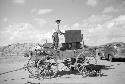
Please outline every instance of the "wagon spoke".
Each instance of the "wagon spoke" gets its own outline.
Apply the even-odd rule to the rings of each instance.
[[[51,59],[47,59],[43,61],[42,59],[37,63],[39,64],[37,64],[39,68],[38,67],[39,71],[39,75],[44,78],[50,78],[55,76],[57,72],[57,64],[53,58],[49,58]]]
[[[27,65],[27,69],[30,74],[34,76],[37,76],[38,75],[38,71],[36,63],[36,61],[29,60]]]
[[[87,49],[85,50],[77,56],[76,61],[76,69],[80,72],[78,73],[82,74],[83,77],[85,77],[89,75],[89,73],[86,69],[85,66],[91,64],[97,64],[97,61],[95,57],[95,52],[94,52],[91,50]]]

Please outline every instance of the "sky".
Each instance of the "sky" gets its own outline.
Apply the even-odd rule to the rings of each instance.
[[[53,32],[57,30],[57,25],[54,20],[61,19],[60,28],[61,32],[65,32],[65,30],[81,30],[83,35],[83,39],[86,45],[95,46],[102,45],[106,43],[113,42],[125,42],[125,0],[0,0],[0,44],[1,46],[15,43],[32,43],[30,42],[37,43],[43,43],[47,40],[48,42],[52,42],[52,36]],[[60,42],[64,42],[64,37],[60,35]]]

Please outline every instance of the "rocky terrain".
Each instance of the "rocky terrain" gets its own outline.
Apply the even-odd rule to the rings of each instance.
[[[21,56],[25,54],[27,52],[32,49],[32,48],[36,46],[39,46],[38,43],[16,43],[16,44],[11,44],[6,46],[0,46],[0,56]],[[108,43],[104,45],[109,45],[109,44],[122,44],[122,45],[125,45],[125,43],[122,42],[113,42],[113,43]],[[87,46],[87,47],[93,47],[93,46]],[[94,46],[94,47],[99,47],[99,46]],[[103,45],[100,45],[100,46],[103,46]],[[41,44],[42,45],[42,44]],[[86,46],[86,45],[85,45]]]
[[[37,43],[16,43],[18,44],[13,44],[5,46],[1,46],[0,49],[0,54],[3,56],[21,56],[25,53],[32,49],[34,47],[38,45]]]

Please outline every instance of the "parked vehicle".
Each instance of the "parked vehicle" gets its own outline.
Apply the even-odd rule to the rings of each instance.
[[[102,47],[97,48],[96,52],[97,54],[100,58],[100,60],[101,60],[105,58],[104,55],[104,46],[100,46]]]
[[[113,43],[111,44],[110,42],[110,44],[103,46],[104,47],[99,49],[100,51],[99,50],[98,54],[100,57],[100,59],[105,59],[112,62],[114,59],[121,58],[125,58],[125,45],[121,43]]]

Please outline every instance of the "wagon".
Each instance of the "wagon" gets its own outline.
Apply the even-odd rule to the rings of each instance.
[[[95,64],[97,63],[96,58],[95,50],[90,48],[84,48],[82,43],[83,38],[82,37],[81,30],[66,30],[65,33],[65,43],[61,43],[63,44],[57,49],[55,49],[52,47],[52,43],[45,43],[42,47],[41,49],[30,52],[30,58],[27,64],[28,67],[27,68],[28,72],[33,76],[39,78],[51,78],[56,77],[59,70],[59,67],[60,63],[61,63],[70,70],[78,71],[83,77],[85,74],[84,66],[90,64]]]

